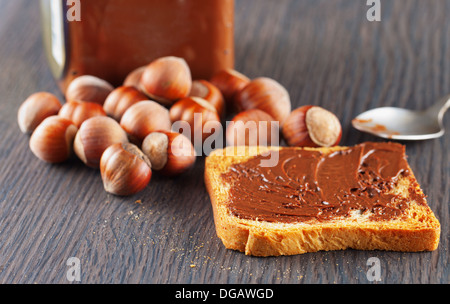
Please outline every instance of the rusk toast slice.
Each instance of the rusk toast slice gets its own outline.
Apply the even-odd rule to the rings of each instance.
[[[237,250],[253,256],[270,256],[291,255],[324,250],[339,250],[350,248],[362,250],[421,251],[436,250],[440,235],[440,224],[429,207],[412,171],[406,161],[404,146],[393,143],[366,143],[352,147],[312,148],[273,147],[230,147],[212,152],[205,160],[205,184],[210,197],[213,210],[216,232],[226,248]],[[276,166],[261,166],[261,160],[268,159],[267,152],[275,153]]]

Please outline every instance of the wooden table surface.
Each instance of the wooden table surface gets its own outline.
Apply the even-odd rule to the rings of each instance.
[[[71,257],[79,258],[81,266],[81,283],[371,283],[367,277],[369,257],[380,259],[381,272],[380,283],[449,283],[449,247],[450,121],[447,114],[445,125],[448,132],[440,139],[405,144],[410,164],[442,226],[440,245],[435,252],[407,253],[351,250],[313,253],[286,257],[258,258],[225,249],[215,233],[211,205],[203,182],[204,159],[199,158],[194,168],[188,174],[172,179],[154,176],[148,189],[134,196],[121,199],[104,192],[98,171],[86,167],[75,158],[61,165],[50,165],[37,160],[28,148],[28,137],[20,133],[16,120],[17,109],[25,98],[37,91],[50,91],[61,97],[46,62],[40,35],[38,1],[22,0],[0,0],[0,283],[67,283],[67,260]],[[235,38],[236,68],[251,77],[266,76],[276,79],[289,90],[294,107],[309,104],[320,105],[336,113],[343,125],[343,146],[377,139],[352,128],[349,121],[359,113],[376,106],[396,106],[422,110],[450,91],[450,0],[422,1],[416,0],[382,1],[381,22],[369,22],[366,17],[368,7],[365,0],[236,0]]]

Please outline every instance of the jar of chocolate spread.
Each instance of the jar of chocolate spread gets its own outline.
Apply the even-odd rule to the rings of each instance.
[[[69,82],[78,76],[87,74],[97,76],[117,86],[121,84],[128,73],[137,68],[146,64],[159,57],[171,55],[184,58],[188,62],[194,79],[207,79],[219,70],[234,67],[234,0],[70,0],[41,0],[42,29],[44,45],[51,70],[64,93]]]

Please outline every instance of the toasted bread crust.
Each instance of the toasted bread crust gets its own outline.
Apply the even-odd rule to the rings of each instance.
[[[254,220],[242,219],[232,215],[227,208],[228,191],[231,186],[221,178],[221,174],[226,172],[231,164],[241,162],[268,149],[261,147],[229,147],[222,150],[216,150],[207,157],[205,163],[205,184],[210,197],[213,210],[216,232],[226,248],[237,250],[253,256],[269,256],[292,255],[310,252],[347,249],[405,251],[413,252],[435,250],[438,246],[440,234],[440,224],[429,207],[417,204],[412,200],[405,216],[387,221],[374,221],[359,217],[332,220],[324,222],[314,222],[289,224],[285,223],[272,223]],[[412,173],[408,178],[401,179],[397,191],[408,197],[407,188],[413,183],[418,191],[422,191]],[[325,153],[341,149],[346,149],[346,147],[336,147],[332,148],[316,148]]]

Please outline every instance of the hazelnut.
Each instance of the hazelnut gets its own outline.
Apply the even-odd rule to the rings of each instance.
[[[67,89],[65,94],[66,100],[70,101],[91,102],[97,103],[103,105],[106,98],[114,88],[111,84],[106,81],[95,76],[88,75],[84,75],[76,78],[70,83]]]
[[[59,111],[58,115],[62,117],[70,120],[79,128],[84,121],[92,117],[99,116],[106,116],[106,114],[102,106],[102,105],[96,103],[90,102],[86,102],[70,101],[65,103]]]
[[[105,110],[106,114],[118,121],[119,121],[126,110],[132,105],[140,101],[147,100],[147,96],[140,92],[135,87],[129,86],[121,86],[112,91],[108,96],[105,101],[103,108]]]
[[[171,131],[171,122],[169,116],[169,111],[161,105],[153,101],[147,100],[145,101],[140,101],[134,104],[126,110],[121,119],[120,124],[124,130],[128,133],[132,141],[139,145],[141,144],[143,139],[150,133],[157,130]]]
[[[219,117],[223,118],[225,114],[225,103],[222,94],[218,88],[211,83],[205,80],[193,80],[191,90],[189,94],[190,97],[198,97],[202,98],[212,104],[215,108],[219,116]]]
[[[18,122],[20,129],[23,133],[28,134],[32,133],[39,124],[46,118],[50,116],[58,114],[61,107],[62,106],[58,98],[54,95],[50,93],[44,92],[39,92],[31,95],[23,102],[18,111]]]
[[[198,97],[187,97],[178,101],[171,107],[169,112],[171,121],[173,122],[182,121],[186,122],[190,126],[191,141],[193,143],[198,135],[201,139],[202,144],[213,132],[212,129],[216,130],[221,127],[220,118],[214,106],[205,100]],[[209,128],[204,128],[207,123]]]
[[[31,136],[29,144],[31,151],[41,160],[51,163],[57,163],[65,161],[71,156],[73,141],[78,129],[71,121],[55,115],[56,116],[50,116],[43,120],[41,124],[37,127]]]
[[[274,121],[273,117],[261,110],[257,109],[251,109],[238,114],[233,118],[232,122],[228,124],[226,131],[226,140],[229,145],[236,146],[262,145],[265,146],[272,144],[272,139],[279,138],[279,124]]]
[[[141,152],[137,146],[129,143],[117,143],[108,147],[101,156],[100,165],[100,170],[104,188],[109,193],[121,196],[130,195],[134,194],[144,189],[148,184],[152,175],[151,164],[147,157]]]
[[[282,131],[284,138],[289,145],[292,146],[325,147],[329,147],[338,145],[342,135],[342,130],[341,125],[337,117],[329,111],[317,106],[308,105],[298,108],[291,113],[284,123]]]
[[[236,94],[244,88],[250,81],[248,77],[232,69],[225,69],[215,74],[209,81],[218,88],[221,92],[225,100],[227,110],[234,111],[238,111],[235,99]]]
[[[253,80],[249,83],[240,91],[236,94],[236,101],[239,111],[243,111],[255,108],[262,110],[270,115],[282,125],[291,112],[291,104],[289,94],[283,86],[274,80],[266,77],[261,77]]]
[[[179,175],[192,167],[195,162],[195,150],[190,140],[185,136],[179,133],[162,131],[156,131],[158,132],[153,132],[146,136],[142,145],[142,150],[149,159],[152,165],[152,169],[159,171],[164,175],[171,176]]]
[[[191,74],[189,67],[184,59],[176,57],[171,56],[167,57],[163,57],[155,60],[146,67],[141,77],[140,84],[140,89],[147,95],[153,99],[163,104],[168,106],[172,105],[175,101],[188,95],[190,91],[192,83]]]
[[[142,66],[135,69],[128,74],[123,83],[123,86],[131,86],[137,88],[135,89],[139,89],[139,85],[141,77],[146,67],[147,66]]]
[[[94,168],[98,168],[102,154],[106,148],[115,143],[124,143],[128,142],[127,134],[114,119],[104,116],[88,118],[80,127],[76,135],[74,143],[74,150],[77,156],[87,165]]]

